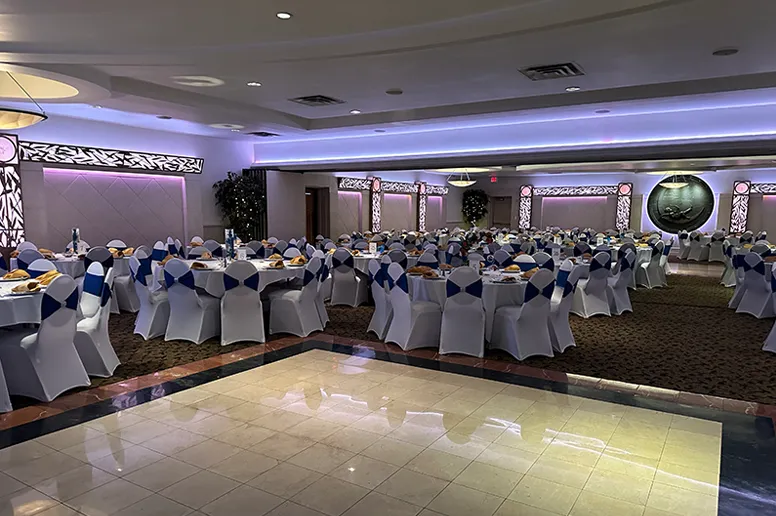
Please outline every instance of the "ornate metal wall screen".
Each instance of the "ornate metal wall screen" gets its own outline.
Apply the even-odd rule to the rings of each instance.
[[[383,193],[414,194],[418,195],[416,219],[418,225],[417,230],[426,231],[427,209],[427,196],[446,196],[449,192],[449,187],[438,185],[429,185],[424,182],[409,183],[407,182],[383,181],[379,178],[369,178],[363,179],[359,178],[341,177],[338,181],[338,190],[354,190],[358,191],[367,190],[370,195],[370,224],[373,232],[381,231],[381,206]]]
[[[733,187],[733,193],[731,214],[729,231],[732,233],[738,233],[746,231],[747,227],[750,196],[751,194],[776,195],[776,183],[752,183],[748,181],[735,181]]]
[[[0,247],[9,247],[14,248],[25,239],[24,216],[22,201],[21,181],[19,167],[19,151],[17,135],[0,135]]]
[[[632,203],[632,193],[633,187],[631,183],[621,183],[617,185],[588,186],[533,187],[532,185],[521,185],[519,193],[519,205],[518,224],[520,230],[529,230],[531,225],[533,197],[568,197],[591,196],[617,196],[617,208],[615,219],[617,229],[623,230],[629,227]]]
[[[149,171],[171,172],[191,174],[202,174],[205,159],[201,158],[101,148],[49,143],[20,141],[19,144],[21,160],[54,164],[62,164]]]

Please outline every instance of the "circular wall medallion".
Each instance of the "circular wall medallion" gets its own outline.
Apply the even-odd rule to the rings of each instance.
[[[677,233],[682,230],[690,231],[700,228],[710,217],[714,207],[714,194],[706,182],[693,175],[682,176],[668,177],[656,185],[649,195],[647,206],[647,213],[650,219],[659,229],[671,233]],[[681,182],[688,184],[680,188],[667,188],[660,185]]]
[[[13,161],[17,154],[17,150],[14,141],[9,138],[5,136],[0,136],[0,163],[8,163]]]

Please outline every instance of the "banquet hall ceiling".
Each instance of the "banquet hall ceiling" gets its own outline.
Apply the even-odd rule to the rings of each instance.
[[[265,0],[260,2],[187,0],[108,2],[96,0],[7,0],[0,5],[1,62],[96,85],[104,94],[73,104],[64,99],[46,109],[58,114],[98,119],[121,118],[116,112],[148,114],[124,123],[159,125],[156,114],[197,123],[211,133],[234,138],[243,136],[206,127],[212,124],[238,124],[248,131],[271,131],[286,137],[340,134],[388,124],[421,124],[461,118],[468,123],[482,116],[593,104],[639,102],[648,113],[650,100],[771,87],[776,80],[776,65],[771,56],[776,40],[771,24],[776,15],[776,3],[771,0],[529,0],[368,0]],[[531,66],[574,63],[585,75],[564,79],[532,81],[519,71]],[[325,95],[345,102],[319,108],[291,102],[292,97]],[[181,84],[180,76],[215,78],[215,86],[198,87]],[[735,55],[716,57],[712,52],[731,47],[741,50]],[[292,13],[291,20],[277,19],[279,11]],[[402,95],[386,95],[387,89],[402,89]],[[261,82],[261,87],[247,87],[249,81]],[[94,103],[111,109],[94,110]],[[573,85],[582,91],[566,92]]]

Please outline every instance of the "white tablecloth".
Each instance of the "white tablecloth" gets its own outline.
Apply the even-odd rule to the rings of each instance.
[[[51,261],[55,266],[58,271],[75,278],[83,275],[85,272],[84,260],[82,260],[77,257],[66,257],[61,254],[56,254],[56,259]],[[129,262],[129,258],[114,258],[114,277],[122,276],[126,276],[130,274]],[[18,268],[17,258],[12,258],[10,264],[12,270]]]
[[[0,284],[0,327],[8,326],[25,323],[40,323],[40,316],[41,293],[18,295],[11,295],[11,289],[25,281],[2,281]]]
[[[362,254],[364,255],[354,257],[354,266],[355,270],[364,274],[368,276],[368,263],[373,259],[377,259],[379,262],[382,257],[381,255]],[[408,267],[412,267],[416,265],[418,261],[419,257],[408,257]]]
[[[485,333],[485,339],[490,341],[493,324],[496,309],[502,306],[521,305],[523,301],[527,281],[519,280],[515,283],[494,283],[494,280],[510,275],[486,272],[483,275],[483,294],[482,298],[486,316]],[[417,301],[428,301],[436,303],[443,307],[446,300],[446,283],[444,279],[433,280],[425,279],[419,276],[410,276],[410,287],[413,299]]]
[[[224,293],[223,277],[224,269],[219,261],[199,261],[209,266],[208,270],[192,270],[195,280],[195,285],[215,297],[222,297]],[[289,262],[285,261],[286,269],[272,269],[268,267],[271,261],[262,259],[247,261],[256,267],[259,272],[259,289],[260,293],[268,284],[295,278],[303,278],[305,267],[289,267]],[[163,283],[163,268],[158,266],[158,262],[154,262],[154,278],[158,285]],[[184,260],[189,266],[196,260]]]

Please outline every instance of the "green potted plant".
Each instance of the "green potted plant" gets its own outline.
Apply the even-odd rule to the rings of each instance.
[[[250,175],[245,175],[228,172],[226,178],[217,182],[213,185],[217,205],[226,221],[228,227],[234,229],[236,235],[245,241],[262,239],[265,235],[259,235],[260,224],[266,212],[266,192],[264,183],[257,177]]]
[[[463,192],[462,207],[462,214],[466,222],[473,226],[486,217],[488,213],[489,196],[483,190],[479,189],[468,189]]]

